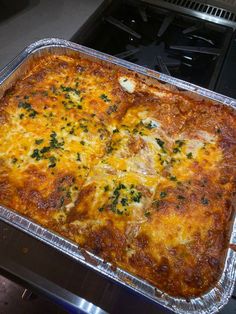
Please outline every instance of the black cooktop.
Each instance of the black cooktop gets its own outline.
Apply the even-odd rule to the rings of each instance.
[[[201,20],[172,11],[148,4],[143,4],[141,6],[139,1],[117,1],[106,8],[103,13],[93,20],[91,24],[87,23],[87,28],[81,31],[73,40],[95,49],[124,59],[138,64],[193,83],[213,90],[217,90],[225,64],[228,59],[227,55],[232,39],[233,30],[222,25],[218,25]],[[233,86],[225,90],[221,83],[221,92],[232,97],[236,96]],[[228,72],[229,71],[235,76],[234,72],[228,65],[228,70],[226,75],[224,75],[224,82],[232,79]]]

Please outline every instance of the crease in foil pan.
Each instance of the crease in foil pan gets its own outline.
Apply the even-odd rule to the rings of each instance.
[[[235,210],[232,218],[230,239],[229,243],[231,244],[227,250],[224,266],[221,277],[215,287],[200,297],[194,298],[187,300],[170,296],[157,289],[146,281],[135,276],[119,268],[114,270],[111,264],[105,262],[100,258],[91,253],[81,249],[73,242],[43,227],[10,209],[0,206],[0,219],[5,222],[10,224],[67,255],[85,265],[112,279],[117,282],[148,298],[167,309],[176,313],[207,314],[218,312],[228,301],[232,294],[236,277],[236,225]],[[49,38],[38,41],[29,46],[24,50],[0,72],[0,98],[6,90],[11,87],[18,78],[24,74],[29,68],[32,61],[41,56],[48,54],[71,54],[77,52],[83,57],[95,60],[101,60],[130,70],[141,74],[149,78],[153,78],[163,83],[166,83],[178,89],[190,92],[194,95],[202,96],[232,107],[236,108],[236,100],[211,91],[181,80],[156,72],[134,64],[68,41],[60,39]]]

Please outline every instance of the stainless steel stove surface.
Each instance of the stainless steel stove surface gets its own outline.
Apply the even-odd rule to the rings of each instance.
[[[232,97],[236,97],[236,91],[232,83],[235,74],[230,75],[236,71],[236,63],[235,70],[230,69],[230,64],[227,71],[223,70],[227,60],[231,59],[227,54],[232,41],[233,31],[233,22],[223,25],[217,24],[172,10],[149,3],[137,1],[114,1],[96,18],[92,20],[92,23],[87,23],[73,40],[95,49],[124,59],[193,83],[214,90],[218,90],[224,94]],[[223,84],[221,84],[223,72],[224,74]],[[156,1],[148,1],[154,3]],[[236,53],[235,49],[232,53]]]

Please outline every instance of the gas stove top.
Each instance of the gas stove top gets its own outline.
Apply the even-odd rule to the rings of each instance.
[[[232,82],[232,77],[224,78],[223,91],[219,86],[221,80],[225,62],[232,39],[233,31],[232,25],[220,25],[172,10],[144,2],[136,1],[114,1],[88,26],[83,29],[73,40],[90,47],[149,68],[213,90],[219,91],[228,96],[236,97],[236,92],[234,86],[229,87]],[[224,86],[228,86],[226,92]],[[227,85],[227,79],[230,81]]]

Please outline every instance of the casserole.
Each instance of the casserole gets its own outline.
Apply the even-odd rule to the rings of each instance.
[[[175,300],[176,304],[190,304],[212,288],[211,293],[219,280],[225,263],[225,254],[235,254],[228,247],[230,232],[233,223],[232,194],[234,190],[233,171],[228,165],[233,164],[234,150],[234,109],[187,93],[112,64],[117,61],[101,54],[102,62],[83,56],[83,50],[93,52],[80,47],[80,56],[72,50],[78,46],[63,41],[51,40],[34,45],[46,44],[63,48],[70,46],[70,53],[65,49],[54,49],[53,56],[48,48],[44,55],[36,53],[28,64],[24,75],[12,88],[7,91],[1,101],[2,136],[1,141],[1,204],[15,210],[78,244],[90,252],[85,254],[82,250],[86,262],[99,269],[95,255],[142,278],[159,289],[154,291],[151,285],[145,283],[145,289],[164,294],[158,301]],[[233,100],[213,93],[211,97],[233,104]],[[130,285],[129,275],[123,275],[122,281]],[[142,72],[142,68],[128,65],[137,72]],[[160,76],[153,72],[144,70],[150,76]],[[2,209],[1,217],[6,217],[6,210]],[[167,80],[173,83],[174,79],[163,76]],[[185,84],[176,80],[175,84]],[[201,93],[211,93],[200,89]],[[194,90],[196,86],[188,85]],[[92,261],[86,257],[93,256]]]

